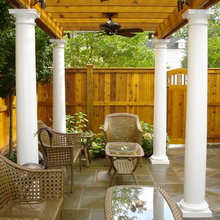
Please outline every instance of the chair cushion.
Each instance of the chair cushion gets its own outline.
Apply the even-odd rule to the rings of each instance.
[[[52,200],[46,200],[40,203],[32,203],[34,202],[28,203],[23,203],[16,201],[9,202],[0,212],[0,220],[25,219],[43,220],[56,219],[62,207],[63,200],[61,197],[60,199]]]

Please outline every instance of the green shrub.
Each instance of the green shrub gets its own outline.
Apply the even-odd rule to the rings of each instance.
[[[104,130],[103,125],[100,125],[99,130],[100,128],[100,132],[97,134],[94,133],[94,135],[90,142],[89,147],[89,153],[91,158],[105,157],[105,143]]]
[[[142,147],[144,151],[145,155],[146,158],[150,157],[153,153],[153,125],[149,124],[150,123],[146,123],[142,121],[140,122],[144,135],[143,133],[142,142]]]
[[[144,133],[142,139],[142,147],[144,151],[145,155],[146,158],[150,157],[153,153],[153,125],[146,123],[142,121],[141,122],[140,121],[141,125],[141,126]],[[166,144],[167,142],[166,146],[168,149],[169,143],[169,138],[170,137],[166,136]]]
[[[66,131],[69,132],[81,132],[85,131],[85,130],[87,126],[88,121],[87,116],[86,114],[82,112],[78,112],[78,113],[73,114],[75,115],[69,115],[71,114],[66,115]]]

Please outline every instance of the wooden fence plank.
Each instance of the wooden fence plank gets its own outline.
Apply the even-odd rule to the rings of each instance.
[[[87,65],[87,114],[89,122],[88,124],[88,128],[89,130],[93,130],[93,65]]]

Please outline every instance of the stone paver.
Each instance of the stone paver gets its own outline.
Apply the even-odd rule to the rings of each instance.
[[[70,193],[70,180],[69,169],[66,170],[67,174],[65,180],[64,211],[64,220],[100,220],[104,219],[104,205],[105,193],[110,184],[111,176],[107,173],[108,169],[108,166],[104,166],[104,159],[96,159],[92,161],[90,168],[83,167],[81,173],[78,168],[74,172],[74,183],[75,187],[73,193]],[[167,154],[170,160],[170,165],[151,165],[147,159],[143,159],[143,166],[137,169],[137,176],[140,184],[143,185],[152,186],[156,184],[164,188],[174,201],[178,202],[183,199],[184,167],[184,148],[180,148],[176,149],[168,149]],[[207,153],[207,173],[206,196],[206,200],[209,204],[210,209],[213,211],[213,220],[220,220],[220,148],[210,148],[209,146]],[[116,176],[116,185],[133,185],[135,184],[132,176]]]

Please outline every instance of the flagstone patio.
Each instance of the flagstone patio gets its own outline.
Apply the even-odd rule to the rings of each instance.
[[[64,206],[64,220],[100,220],[104,219],[104,200],[106,191],[110,184],[111,176],[107,173],[108,167],[104,165],[104,159],[93,159],[90,168],[83,167],[81,173],[78,168],[75,170],[74,177],[74,185],[75,185],[73,193],[70,193],[70,180],[69,169],[67,169],[67,173],[65,173],[65,183]],[[147,159],[143,159],[143,166],[137,168],[137,175],[140,185],[152,186],[156,184],[164,188],[170,196],[178,203],[183,197],[184,169],[184,148],[173,148],[168,150],[167,154],[170,160],[170,165],[151,165]],[[206,190],[206,201],[208,202],[209,206],[213,213],[213,220],[220,220],[220,147],[210,147],[207,152],[207,167]],[[132,176],[116,176],[116,185],[133,185],[134,181]]]

